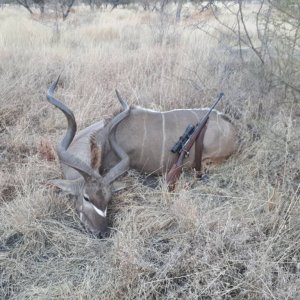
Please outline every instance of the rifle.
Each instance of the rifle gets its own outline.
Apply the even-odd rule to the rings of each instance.
[[[215,107],[224,95],[224,93],[220,93],[219,97],[210,109],[203,118],[202,118],[200,122],[195,125],[193,129],[190,124],[185,131],[185,133],[181,136],[179,140],[173,147],[171,151],[174,153],[178,152],[179,156],[177,160],[173,165],[167,175],[166,178],[169,191],[174,190],[176,183],[180,176],[182,172],[183,165],[183,161],[189,154],[190,150],[201,133],[203,139],[208,119],[210,114]]]

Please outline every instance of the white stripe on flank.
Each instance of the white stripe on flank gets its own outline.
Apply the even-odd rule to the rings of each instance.
[[[219,154],[220,156],[222,152],[221,148],[222,150],[222,145],[223,139],[221,138],[223,134],[224,136],[224,127],[221,127],[220,123],[219,122],[219,118],[217,118],[217,126],[219,127],[219,131],[221,134],[221,135],[218,140],[219,142],[218,147],[219,145],[218,149],[219,147],[218,152],[219,150]]]
[[[103,211],[99,209],[94,205],[92,204],[93,207],[98,214],[103,217],[106,217],[107,213],[107,208]]]
[[[151,109],[146,108],[138,106],[134,107],[140,109],[141,109],[145,111],[157,113],[167,113],[177,111],[189,111],[193,110],[196,111],[198,110],[203,111],[210,110],[210,108],[209,107],[203,108],[191,108],[175,109],[167,111],[164,111],[162,112]],[[222,115],[225,114],[215,109],[212,110],[212,111],[218,114]]]
[[[165,148],[165,137],[166,139],[165,130],[165,117],[164,113],[160,114],[162,115],[162,136],[163,134],[162,139],[162,147],[161,154],[160,167],[163,168],[164,166],[163,162],[164,164]]]
[[[142,143],[140,158],[140,162],[142,162],[144,153],[144,146],[146,141],[147,133],[146,119],[147,115],[145,113],[143,122],[144,124],[144,133]]]

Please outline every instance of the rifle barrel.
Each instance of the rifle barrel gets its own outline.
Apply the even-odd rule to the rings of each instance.
[[[218,98],[211,108],[210,109],[202,119],[201,121],[207,120],[205,119],[208,118],[210,114],[215,107],[224,95],[224,94],[225,93],[221,92]]]

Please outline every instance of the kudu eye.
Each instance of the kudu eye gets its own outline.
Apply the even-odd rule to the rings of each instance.
[[[90,201],[89,197],[87,195],[83,195],[83,199],[88,202]]]

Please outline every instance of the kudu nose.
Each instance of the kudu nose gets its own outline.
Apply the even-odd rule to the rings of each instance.
[[[107,238],[111,237],[111,231],[108,227],[104,232],[100,232],[98,235],[98,236],[101,240],[103,238]]]

